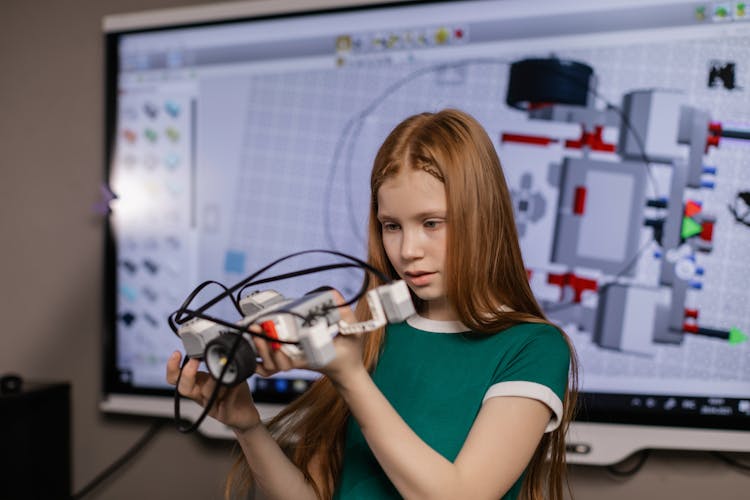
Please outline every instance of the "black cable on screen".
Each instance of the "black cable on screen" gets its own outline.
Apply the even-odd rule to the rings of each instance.
[[[76,493],[71,496],[71,500],[78,500],[89,494],[93,490],[103,482],[110,477],[119,469],[136,456],[158,433],[165,426],[166,420],[160,419],[154,421],[142,437],[127,451],[119,458]]]

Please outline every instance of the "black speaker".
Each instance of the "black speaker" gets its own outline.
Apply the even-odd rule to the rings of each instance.
[[[66,499],[70,498],[71,478],[70,411],[70,385],[66,383],[43,384],[39,383],[16,383],[21,379],[10,381],[11,390],[0,390],[0,498],[7,500]]]

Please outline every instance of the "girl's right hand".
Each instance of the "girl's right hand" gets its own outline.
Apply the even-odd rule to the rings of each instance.
[[[238,432],[243,432],[253,428],[261,423],[260,415],[253,402],[249,388],[246,383],[241,383],[234,387],[223,387],[208,414]],[[201,361],[195,359],[190,359],[182,370],[178,390],[180,394],[194,401],[204,408],[216,386],[216,381],[208,373],[198,370]],[[179,351],[174,351],[167,362],[166,375],[167,382],[173,385],[177,383],[182,355]]]

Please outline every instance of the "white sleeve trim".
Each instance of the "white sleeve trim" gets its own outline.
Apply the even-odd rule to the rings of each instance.
[[[548,387],[538,383],[526,381],[509,381],[493,384],[487,391],[483,399],[482,404],[492,397],[511,396],[525,397],[537,400],[548,406],[553,412],[550,421],[545,429],[545,433],[553,431],[559,426],[563,413],[563,404],[559,397]]]

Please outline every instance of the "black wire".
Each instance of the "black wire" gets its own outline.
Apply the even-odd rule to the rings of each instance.
[[[187,307],[201,291],[209,285],[214,284],[219,286],[224,290],[224,294],[222,294],[222,298],[229,296],[238,312],[242,315],[242,311],[237,301],[233,299],[233,298],[227,287],[221,283],[213,280],[209,280],[203,282],[194,289],[183,302],[175,313],[169,316],[169,320],[170,328],[172,328],[173,332],[177,333],[177,329],[172,320],[178,324],[183,324],[186,320],[181,319],[183,311],[187,310]]]
[[[224,298],[251,283],[258,276],[274,266],[288,259],[303,255],[314,253],[322,253],[334,255],[347,259],[359,265],[360,267],[369,271],[377,276],[385,283],[391,282],[391,279],[368,263],[358,258],[345,253],[332,250],[318,249],[313,249],[293,253],[282,257],[272,262],[238,283],[229,288],[225,288],[225,292],[218,295],[196,310],[200,314],[214,305]],[[184,323],[193,317],[182,317],[182,311],[179,310],[173,314],[175,323],[180,324]],[[306,272],[301,270],[299,276]],[[171,320],[169,325],[172,326]],[[288,274],[284,276],[290,277]]]
[[[249,287],[276,281],[280,281],[286,279],[319,272],[341,268],[349,268],[353,267],[362,268],[356,264],[352,263],[339,263],[337,264],[323,265],[301,271],[287,273],[251,282],[244,285],[236,294],[236,300],[239,302],[244,291]]]
[[[723,462],[742,471],[750,471],[750,463],[744,463],[737,460],[721,452],[711,452],[711,455]]]
[[[179,336],[177,325],[195,318],[204,319],[228,328],[227,333],[236,335],[229,353],[213,390],[201,413],[194,423],[183,427],[180,409],[181,396],[179,392],[179,385],[184,368],[190,358],[185,356],[177,378],[174,396],[174,417],[179,431],[185,433],[192,432],[199,427],[212,408],[224,383],[223,378],[233,360],[244,333],[277,343],[292,344],[299,344],[299,341],[288,341],[270,337],[264,334],[250,331],[250,325],[245,327],[205,314],[204,311],[225,297],[231,297],[242,315],[238,300],[231,296],[238,287],[241,292],[244,288],[264,282],[274,281],[325,270],[356,266],[351,263],[330,264],[255,281],[253,279],[273,266],[289,258],[304,254],[320,252],[340,256],[353,261],[356,265],[376,274],[384,282],[391,282],[389,278],[369,264],[355,257],[340,252],[327,250],[309,250],[288,255],[276,260],[230,288],[213,281],[203,283],[191,293],[180,308],[168,317],[169,326]],[[216,283],[220,285],[225,291],[196,310],[190,310],[186,307],[205,286]],[[304,316],[291,310],[281,308],[273,310],[256,318],[255,321],[267,315],[276,314],[289,314],[302,320],[303,324],[310,324],[316,317],[325,316],[332,308],[325,308],[320,312],[309,317]],[[369,283],[369,274],[365,272],[365,277],[361,288],[353,298],[343,304],[335,306],[335,308],[351,305],[366,293]]]
[[[616,466],[617,465],[605,467],[609,473],[618,477],[629,477],[635,475],[643,466],[649,457],[651,450],[641,450],[639,459],[637,463],[628,469],[621,469]],[[750,463],[744,463],[733,458],[722,452],[713,451],[709,453],[719,460],[730,466],[738,469],[744,472],[750,471]],[[625,461],[619,463],[621,464]]]
[[[224,364],[218,378],[214,379],[216,381],[214,388],[199,417],[191,424],[187,426],[182,426],[182,420],[180,412],[180,408],[181,396],[179,392],[179,385],[184,368],[191,358],[185,356],[179,372],[175,388],[174,399],[174,419],[177,425],[177,429],[183,433],[189,433],[194,431],[202,424],[203,420],[207,417],[217,398],[222,388],[225,384],[222,381],[234,357],[239,346],[240,341],[243,340],[241,335],[237,335],[227,356],[228,362]]]
[[[222,387],[226,385],[231,385],[223,382],[224,376],[235,358],[240,342],[244,340],[242,333],[235,333],[230,331],[226,333],[235,335],[235,339],[227,356],[227,362],[223,365],[220,373],[218,377],[213,377],[216,382],[214,388],[199,417],[191,424],[187,426],[182,426],[182,420],[180,409],[181,396],[179,393],[179,385],[183,371],[185,366],[191,358],[186,355],[184,359],[179,372],[175,387],[174,398],[174,419],[177,425],[177,429],[183,433],[189,433],[194,431],[198,428],[209,413],[218,398],[219,393]],[[255,319],[268,315],[283,314],[289,314],[302,319],[304,324],[309,324],[316,316],[306,317],[289,310],[280,309],[271,311]],[[247,330],[246,333],[277,343],[291,344],[298,345],[299,341],[288,341],[282,340]],[[206,315],[202,313],[196,313],[196,317],[233,326],[229,323],[223,321]],[[235,324],[234,329],[239,331]],[[325,315],[324,312],[317,316]]]
[[[638,460],[635,465],[627,469],[622,469],[617,467],[618,464],[607,466],[606,470],[611,474],[618,477],[630,477],[636,474],[643,466],[649,457],[652,450],[647,449],[641,451]],[[621,464],[629,459],[625,459]]]
[[[134,457],[152,440],[165,424],[166,420],[155,420],[143,436],[125,453],[97,476],[79,491],[71,496],[71,500],[77,500],[82,498],[91,492],[95,488],[113,474]]]
[[[379,271],[365,262],[352,256],[338,252],[325,250],[310,250],[295,254],[291,254],[280,259],[260,270],[241,282],[242,287],[238,293],[239,295],[246,287],[268,282],[275,281],[338,268],[353,267],[362,267],[378,275],[383,282],[390,282],[389,278]],[[223,298],[232,294],[239,284],[229,289],[219,282],[210,281],[203,283],[195,290],[189,296],[180,308],[168,317],[168,324],[175,335],[179,337],[179,325],[183,324],[191,319],[199,318],[208,320],[237,331],[246,331],[252,335],[271,341],[285,343],[298,344],[298,342],[285,341],[277,340],[262,334],[243,329],[232,323],[206,315],[202,312]],[[255,281],[247,282],[267,269],[287,258],[310,252],[317,252],[330,253],[351,259],[357,263],[342,263],[319,266],[280,275]],[[206,286],[214,283],[224,288],[225,292],[216,297],[197,310],[186,309],[185,305],[192,301],[199,291]],[[365,274],[362,287],[349,301],[336,306],[336,308],[348,306],[359,300],[366,292],[369,282],[369,275]],[[293,312],[281,309],[273,311],[277,313],[284,312],[300,317],[305,322],[309,322],[312,318],[305,318]],[[233,298],[232,302],[237,305],[240,315],[244,315],[239,306],[239,300]],[[323,311],[324,315],[330,308]]]
[[[266,283],[315,273],[339,268],[356,267],[361,267],[356,264],[350,263],[339,263],[310,268],[303,270],[287,273],[251,282],[244,285],[237,293],[237,297],[232,300],[236,304],[241,316],[245,316],[239,305],[239,300],[242,293],[246,288]],[[212,321],[222,325],[233,329],[242,330],[236,325],[186,308],[186,304],[188,304],[197,293],[195,289],[180,308],[168,317],[168,323],[173,333],[179,337],[179,325],[193,318],[200,318]],[[202,283],[199,287],[213,283],[217,284],[226,290],[228,290],[225,286],[220,283],[211,281]],[[263,335],[248,331],[247,332],[270,341],[270,338]],[[177,315],[182,316],[188,315],[186,319],[176,320]],[[360,298],[361,295],[353,298],[350,302],[354,302]]]
[[[286,341],[267,336],[267,335],[249,330],[249,325],[243,327],[243,326],[193,310],[185,310],[185,314],[189,314],[193,318],[197,318],[202,319],[227,327],[229,330],[223,333],[237,334],[246,333],[269,341],[296,345],[299,342],[293,341]],[[281,309],[269,311],[269,314],[284,313],[298,317],[304,321],[309,319],[292,311]]]
[[[750,140],[750,131],[743,130],[723,129],[719,134],[721,137],[735,139],[746,140]]]
[[[274,309],[262,314],[255,318],[256,324],[262,318],[278,314],[289,314],[301,320],[304,325],[309,325],[313,319],[325,315],[321,313],[317,314],[312,314],[308,316],[304,316],[292,310],[280,308],[281,309]],[[279,339],[268,337],[264,338],[273,342],[277,342],[298,345],[299,341],[284,341]],[[248,333],[254,334],[256,333],[248,330]]]

